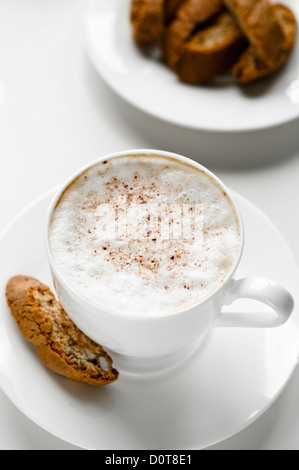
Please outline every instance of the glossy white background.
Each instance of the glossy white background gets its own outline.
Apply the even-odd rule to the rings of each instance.
[[[226,185],[242,194],[262,209],[280,229],[299,262],[299,229],[297,204],[299,200],[299,122],[260,132],[233,134],[219,134],[188,130],[163,123],[133,108],[111,92],[94,71],[86,56],[83,45],[82,11],[85,0],[0,0],[0,231],[26,205],[45,191],[63,182],[69,174],[101,155],[129,148],[158,148],[184,154],[199,161],[217,174]],[[216,449],[299,449],[299,371],[297,370],[281,397],[258,421],[234,437],[214,447]],[[0,449],[73,449],[73,447],[48,434],[23,416],[0,391]]]

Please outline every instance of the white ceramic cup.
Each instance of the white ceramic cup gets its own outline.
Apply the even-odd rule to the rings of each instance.
[[[270,280],[258,277],[251,277],[235,280],[234,276],[242,256],[244,241],[244,230],[240,213],[229,191],[219,179],[209,171],[196,162],[179,155],[163,151],[138,149],[121,152],[103,157],[82,169],[65,182],[50,204],[46,225],[46,249],[54,284],[58,297],[69,316],[84,333],[116,355],[119,361],[124,363],[133,358],[142,363],[141,369],[145,367],[143,359],[148,358],[153,369],[169,362],[166,358],[172,358],[172,363],[182,357],[182,351],[188,350],[206,335],[213,326],[230,327],[263,328],[277,327],[285,323],[293,312],[294,302],[289,292],[275,282]],[[147,318],[135,316],[131,316],[105,311],[105,304],[101,307],[94,305],[80,295],[64,278],[55,264],[49,244],[49,228],[53,212],[62,194],[76,178],[90,167],[102,161],[125,155],[134,155],[153,154],[169,157],[180,162],[185,162],[203,171],[215,180],[220,185],[231,200],[239,219],[241,230],[241,250],[224,282],[206,298],[190,308],[164,316],[155,316]],[[271,317],[262,313],[257,318],[246,314],[236,314],[222,313],[222,307],[230,304],[238,298],[249,298],[265,303],[273,309],[273,313]]]

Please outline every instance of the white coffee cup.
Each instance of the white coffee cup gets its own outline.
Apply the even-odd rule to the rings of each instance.
[[[163,151],[138,149],[121,152],[103,157],[83,168],[65,182],[50,204],[46,225],[46,249],[54,284],[58,297],[69,316],[84,333],[107,349],[118,358],[120,364],[130,364],[140,364],[140,369],[144,369],[145,359],[150,365],[149,370],[166,366],[183,357],[182,351],[191,350],[214,326],[227,327],[266,328],[278,327],[283,324],[289,319],[294,307],[294,302],[290,293],[274,281],[258,277],[252,277],[236,280],[234,276],[241,260],[244,242],[244,230],[240,213],[229,191],[219,179],[208,170],[196,162],[179,155]],[[187,163],[204,172],[216,181],[232,201],[239,219],[241,230],[241,250],[223,283],[206,298],[190,308],[172,314],[148,317],[128,316],[121,313],[105,311],[105,307],[95,306],[70,286],[57,267],[51,252],[49,240],[49,231],[53,212],[64,191],[87,169],[99,162],[126,155],[141,155],[148,154],[168,157],[178,161]],[[271,317],[262,313],[257,318],[244,313],[236,314],[222,313],[222,308],[241,298],[255,299],[268,305],[274,310]]]

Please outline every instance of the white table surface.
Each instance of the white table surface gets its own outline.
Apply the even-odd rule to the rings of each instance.
[[[297,205],[299,200],[299,121],[267,131],[239,134],[218,134],[192,131],[163,123],[135,109],[121,100],[98,77],[86,56],[83,45],[82,18],[83,0],[0,0],[0,231],[21,209],[45,191],[61,183],[73,172],[98,156],[130,148],[158,148],[177,152],[198,160],[217,174],[228,186],[242,194],[262,209],[279,228],[291,247],[295,256],[299,261],[299,222]],[[297,370],[283,393],[272,407],[260,418],[243,432],[211,448],[233,450],[299,450],[299,370]],[[77,449],[41,429],[18,411],[0,390],[0,449],[45,449]]]

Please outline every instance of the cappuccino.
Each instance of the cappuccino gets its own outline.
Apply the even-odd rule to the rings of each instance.
[[[131,316],[146,317],[166,315],[189,308],[205,299],[224,282],[236,261],[241,249],[241,240],[239,218],[229,197],[219,183],[207,173],[189,164],[167,157],[147,154],[122,156],[99,162],[81,174],[63,192],[53,212],[49,234],[50,247],[55,264],[61,274],[71,287],[93,304],[105,310]]]

